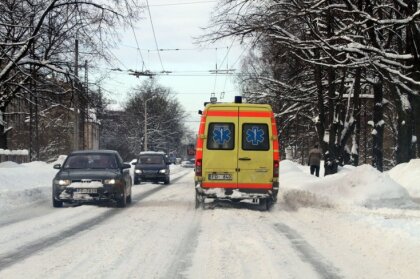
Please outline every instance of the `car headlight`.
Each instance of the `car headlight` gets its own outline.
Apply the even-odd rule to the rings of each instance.
[[[117,179],[106,179],[105,181],[104,179],[104,184],[112,184],[110,185],[116,184],[121,182],[121,180]]]
[[[71,180],[56,179],[55,181],[54,179],[54,184],[60,185],[61,186],[69,186],[67,185],[71,184]]]
[[[162,169],[158,172],[163,174],[166,173],[166,169]]]
[[[143,172],[141,171],[143,170],[137,169],[136,168],[135,173],[139,174]]]

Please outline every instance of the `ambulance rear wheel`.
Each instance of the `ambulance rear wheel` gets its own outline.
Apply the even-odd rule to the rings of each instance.
[[[273,204],[273,199],[271,198],[263,198],[259,199],[259,202],[260,210],[267,211],[269,211],[271,208]]]

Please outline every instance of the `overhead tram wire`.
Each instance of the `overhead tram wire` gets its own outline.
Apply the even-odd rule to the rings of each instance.
[[[187,48],[161,48],[158,50],[162,52],[171,51],[197,51],[212,50],[224,48],[225,47],[226,48],[228,47],[226,46],[222,47],[205,47]],[[123,44],[121,44],[119,45],[123,47],[137,49],[137,48],[138,47],[129,45]],[[148,52],[158,51],[155,49],[140,49],[143,51],[150,51]]]
[[[107,48],[108,52],[116,59],[119,64],[123,66],[124,69],[128,71],[129,70],[128,68],[109,48]],[[95,35],[97,39],[101,39],[99,37],[96,33],[94,33],[94,37]],[[108,64],[112,66],[110,63]],[[112,69],[111,70],[112,72]]]
[[[227,60],[226,65],[226,72],[228,73],[229,71],[228,56],[233,45],[235,40],[233,39],[226,53],[226,54],[221,63],[222,66],[225,60]],[[222,100],[224,97],[225,92],[224,92],[226,87],[228,76],[229,75],[226,75],[224,84],[223,89],[220,94],[220,99]]]
[[[217,47],[216,50],[216,59],[215,70],[215,74],[214,87],[212,95],[212,97],[214,93],[215,94],[217,82],[218,73],[217,60]]]
[[[210,0],[208,1],[200,1],[188,2],[184,2],[168,4],[158,4],[150,5],[150,7],[157,7],[174,6],[186,5],[201,4],[214,3],[218,1],[214,0]]]
[[[153,34],[156,48],[158,52],[158,55],[159,59],[162,69],[163,72],[165,72],[165,71],[162,60],[160,53],[158,44],[157,40],[154,26],[150,9],[149,1],[147,0],[146,0],[147,8],[149,16],[149,17],[151,24]]]
[[[259,35],[258,37],[254,39],[254,41],[249,43],[243,50],[236,60],[231,66],[232,67],[234,67],[239,61],[247,50],[248,50],[255,46],[258,41],[260,37]]]
[[[137,47],[138,48],[136,48],[140,55],[140,57],[142,61],[142,71],[144,70],[145,66],[145,61],[142,54],[141,49],[139,45],[139,43],[136,35],[135,32],[131,18],[129,18],[130,24],[131,30],[132,28],[133,36],[134,36]]]

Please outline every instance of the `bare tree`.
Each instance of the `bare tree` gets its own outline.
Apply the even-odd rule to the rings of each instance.
[[[140,86],[133,88],[131,94],[118,118],[113,119],[114,125],[109,125],[103,128],[103,143],[102,147],[107,148],[112,147],[120,151],[125,157],[130,158],[137,156],[140,152],[145,150],[144,144],[145,130],[147,124],[148,150],[163,151],[167,152],[177,150],[181,147],[182,140],[188,131],[182,122],[186,115],[181,105],[173,96],[170,89],[160,85],[153,79],[149,80],[145,80]],[[145,124],[145,111],[147,114],[147,121]],[[122,139],[121,134],[128,135]],[[145,108],[147,102],[147,113]]]
[[[86,58],[102,57],[108,60],[107,50],[116,35],[116,27],[120,24],[127,24],[126,20],[137,16],[139,8],[133,1],[114,0],[105,2],[92,0],[76,1],[53,0],[43,1],[39,0],[31,1],[25,1],[8,0],[0,3],[0,64],[0,148],[7,148],[6,137],[7,129],[4,116],[7,106],[19,95],[25,94],[29,97],[34,95],[34,84],[38,83],[53,82],[57,84],[63,84],[73,80],[77,81],[77,66],[73,64],[74,58],[75,40],[80,41]],[[37,96],[42,95],[43,91],[37,92]],[[58,95],[67,91],[62,90]]]
[[[250,37],[260,39],[255,43],[265,49],[260,53],[271,61],[263,64],[277,70],[272,72],[256,69],[260,75],[254,75],[255,84],[272,82],[258,93],[254,92],[253,96],[259,95],[267,101],[271,101],[267,96],[275,96],[279,103],[287,103],[287,99],[299,99],[301,92],[306,92],[305,102],[316,106],[313,110],[318,138],[324,151],[326,174],[336,173],[338,165],[350,158],[349,150],[353,154],[354,160],[358,161],[358,141],[360,130],[360,96],[363,88],[373,96],[378,103],[374,103],[372,108],[374,112],[372,135],[374,143],[373,164],[382,171],[382,150],[384,118],[383,113],[383,92],[390,92],[390,97],[399,110],[397,162],[408,161],[413,153],[415,127],[412,107],[418,99],[418,90],[420,83],[418,66],[418,43],[419,37],[417,20],[420,14],[416,1],[393,1],[387,0],[367,1],[363,0],[323,1],[266,1],[227,0],[221,1],[213,19],[214,27],[209,27],[203,41],[216,41],[222,38],[235,37],[245,40]],[[293,57],[306,66],[301,67],[306,74],[298,75],[310,77],[312,72],[311,82],[295,83],[287,76],[281,75],[288,70],[278,70],[280,65],[290,68],[290,63],[284,63],[284,57]],[[297,108],[298,113],[305,117],[310,116],[303,102],[284,106],[279,115]],[[274,89],[273,84],[282,84],[282,93]],[[352,138],[353,148],[347,148],[348,141]]]

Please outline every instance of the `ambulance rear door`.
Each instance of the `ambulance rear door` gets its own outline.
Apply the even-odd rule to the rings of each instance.
[[[239,107],[239,126],[238,169],[238,188],[247,189],[271,189],[273,180],[273,149],[271,137],[272,133],[272,127],[271,118],[272,112],[268,107],[262,106],[257,106],[253,107]]]
[[[238,140],[238,106],[210,106],[205,112],[205,123],[206,138],[203,145],[202,165],[203,185],[204,188],[237,188],[237,176]]]

